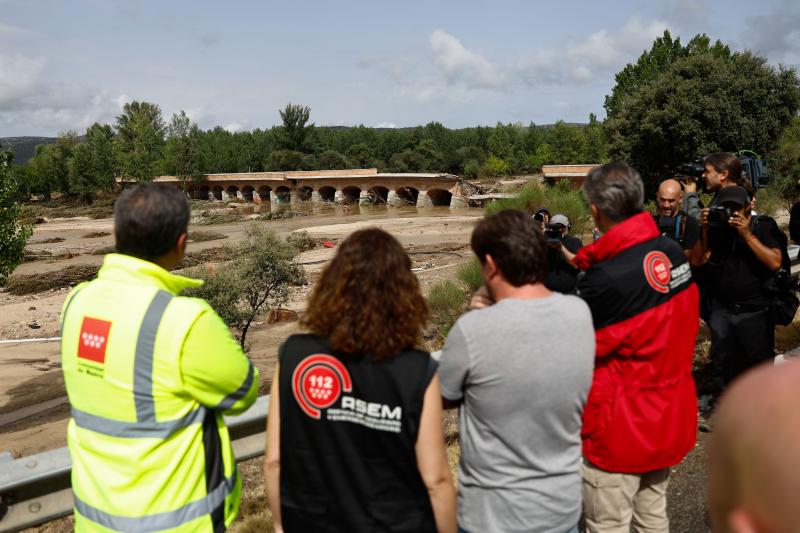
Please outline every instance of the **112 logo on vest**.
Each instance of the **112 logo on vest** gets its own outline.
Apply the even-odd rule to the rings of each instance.
[[[341,393],[352,393],[352,382],[347,368],[336,358],[327,354],[315,354],[304,358],[292,373],[292,388],[293,394],[301,410],[310,417],[319,420],[322,416],[322,410],[326,411],[326,420],[333,422],[346,422],[358,424],[376,430],[400,433],[402,421],[402,407],[370,402]]]
[[[660,251],[651,251],[645,256],[643,264],[645,277],[649,285],[658,292],[664,294],[669,292],[672,264],[666,254]]]
[[[111,323],[107,321],[89,317],[84,317],[79,336],[78,343],[77,358],[87,361],[104,365]]]
[[[293,394],[301,409],[309,416],[316,419],[321,418],[321,410],[329,407],[337,401],[341,395],[342,391],[348,392],[352,391],[352,382],[348,371],[341,361],[330,355],[324,354],[315,354],[307,357],[297,366],[292,375],[292,382]]]

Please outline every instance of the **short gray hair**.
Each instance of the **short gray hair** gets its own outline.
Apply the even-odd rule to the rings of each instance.
[[[595,206],[614,222],[620,222],[643,211],[644,193],[644,185],[638,172],[627,164],[623,162],[611,162],[595,168],[590,171],[587,179],[583,186],[583,194],[587,201]]]

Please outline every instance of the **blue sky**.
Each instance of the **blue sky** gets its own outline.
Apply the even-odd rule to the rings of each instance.
[[[550,1],[298,1],[294,2],[174,0],[0,0],[0,136],[51,135],[69,129],[82,131],[94,121],[111,122],[126,100],[146,100],[159,104],[166,118],[182,108],[204,129],[219,125],[231,130],[265,128],[280,122],[277,110],[290,101],[312,107],[312,120],[319,125],[411,126],[437,120],[451,128],[509,122],[586,121],[590,112],[603,116],[602,100],[612,87],[614,73],[633,60],[666,28],[686,41],[700,31],[740,49],[754,49],[776,64],[800,65],[800,4],[797,0],[731,1],[694,0]]]

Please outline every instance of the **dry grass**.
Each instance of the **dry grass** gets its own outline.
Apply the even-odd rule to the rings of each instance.
[[[104,231],[99,231],[97,232],[91,232],[86,234],[82,236],[82,238],[87,239],[94,238],[105,237],[110,235],[110,232]]]
[[[52,272],[48,272],[47,275],[36,274],[20,275],[13,275],[7,282],[5,286],[8,292],[15,295],[24,295],[42,292],[49,290],[75,286],[79,283],[93,279],[99,270],[99,266],[93,265],[71,265]]]
[[[193,231],[188,234],[188,241],[193,243],[206,242],[215,240],[219,240],[228,238],[228,236],[224,234],[218,232],[210,231]]]
[[[116,194],[110,193],[97,197],[92,204],[87,204],[78,198],[61,198],[52,200],[48,202],[39,202],[22,205],[21,222],[25,224],[34,224],[41,223],[44,219],[61,218],[88,217],[94,219],[109,218],[113,216],[113,210]]]

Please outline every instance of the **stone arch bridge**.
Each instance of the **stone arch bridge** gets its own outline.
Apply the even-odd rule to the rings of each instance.
[[[468,206],[468,196],[478,191],[477,187],[452,174],[414,173],[380,173],[375,169],[354,169],[347,170],[264,172],[217,174],[206,174],[197,179],[182,183],[176,176],[159,176],[154,181],[175,184],[179,187],[183,187],[190,198],[224,201],[236,199],[257,204],[269,202],[272,209],[307,201],[319,203],[326,202],[345,204],[386,204],[394,206],[413,205],[418,207],[447,206],[455,208]]]

